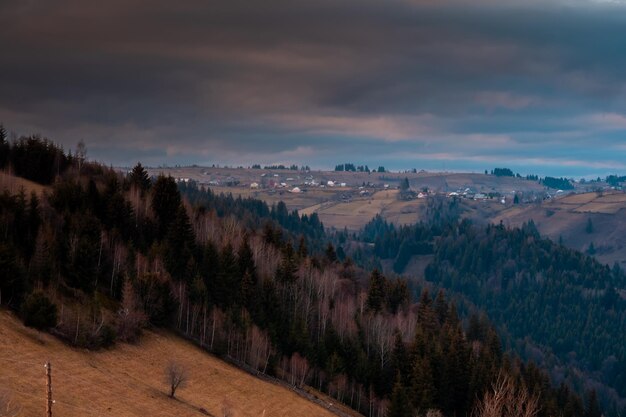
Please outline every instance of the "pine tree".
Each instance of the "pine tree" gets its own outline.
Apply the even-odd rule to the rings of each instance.
[[[411,396],[414,408],[419,412],[424,412],[434,406],[435,398],[436,397],[434,379],[430,363],[428,358],[416,357],[414,362],[411,383]]]
[[[398,374],[392,392],[390,405],[387,413],[387,417],[412,417],[412,409],[407,391],[402,382],[402,378],[400,374]]]
[[[333,263],[337,261],[337,255],[334,246],[329,242],[326,248],[325,252],[326,258],[328,262]]]
[[[192,280],[188,273],[187,267],[193,252],[195,237],[185,208],[181,203],[170,225],[166,240],[166,252],[165,263],[168,271],[174,280],[180,281],[185,279]]]
[[[308,250],[305,237],[304,235],[300,235],[297,252],[298,256],[300,259],[304,259],[308,254]]]
[[[234,255],[232,246],[228,244],[222,248],[220,254],[219,271],[217,277],[215,288],[215,299],[217,304],[225,308],[232,307],[236,300],[235,299],[236,294],[233,290],[241,287],[239,271],[237,260]]]
[[[400,189],[401,191],[405,191],[409,190],[410,187],[408,178],[406,177],[401,181],[400,185]]]
[[[245,273],[249,273],[256,283],[256,267],[254,261],[252,250],[249,244],[247,236],[244,236],[241,243],[237,253],[238,261],[239,266],[241,275],[244,275]]]
[[[17,252],[11,243],[0,242],[0,303],[11,305],[15,308],[19,303],[23,293],[26,289],[25,275],[23,269],[18,261]]]
[[[411,377],[411,367],[410,358],[400,332],[396,330],[395,336],[394,347],[392,353],[392,367],[395,374],[400,375],[403,386],[409,385]]]
[[[588,393],[585,410],[584,417],[601,417],[602,415],[598,401],[596,390],[592,390]]]
[[[278,282],[285,283],[291,283],[295,282],[296,278],[296,274],[298,269],[298,265],[293,248],[290,243],[287,243],[283,250],[283,258],[281,263],[278,268],[276,275]]]
[[[433,302],[430,297],[430,293],[426,287],[422,292],[420,298],[417,312],[418,316],[418,320],[420,324],[428,334],[434,335],[440,327],[439,321],[437,317],[436,313],[433,309]]]
[[[4,144],[7,140],[7,132],[3,124],[1,122],[0,125],[0,145]]]
[[[448,318],[448,305],[445,299],[445,296],[443,290],[439,290],[436,297],[434,304],[434,309],[441,326]]]
[[[0,122],[0,169],[4,168],[8,163],[9,161],[10,145],[7,140],[7,132],[3,125]]]
[[[161,174],[157,179],[153,187],[152,194],[152,208],[156,217],[158,228],[158,234],[160,238],[165,237],[170,224],[175,217],[181,203],[181,198],[175,180],[170,176],[166,177]]]
[[[149,189],[151,184],[150,179],[148,173],[141,163],[138,162],[129,175],[129,179],[130,183],[135,185],[139,187],[144,192]]]
[[[589,245],[588,249],[587,249],[586,253],[590,255],[594,255],[596,254],[596,250],[594,245],[592,241]]]
[[[215,293],[215,287],[219,269],[220,255],[215,245],[211,241],[207,242],[202,255],[202,260],[200,264],[200,270],[199,272],[204,282],[209,294],[209,298],[213,297]]]
[[[374,312],[381,312],[385,298],[385,294],[386,280],[384,276],[375,268],[370,275],[370,280],[366,303],[367,309]]]

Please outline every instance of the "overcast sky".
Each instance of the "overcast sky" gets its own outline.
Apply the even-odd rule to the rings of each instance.
[[[113,165],[206,164],[298,163],[323,169],[344,162],[399,169],[478,171],[504,165],[525,174],[584,176],[626,173],[626,1],[550,0],[225,0],[221,1],[121,0],[90,2],[83,0],[0,0],[0,122],[18,134],[40,133],[70,148],[84,138],[90,157]]]

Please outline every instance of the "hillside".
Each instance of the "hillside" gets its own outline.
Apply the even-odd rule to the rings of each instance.
[[[330,416],[334,414],[282,387],[256,378],[231,366],[167,331],[146,331],[138,345],[121,344],[112,349],[94,352],[69,347],[51,335],[26,328],[9,312],[0,309],[0,386],[9,390],[22,407],[22,416],[42,415],[45,408],[45,374],[43,364],[47,359],[52,362],[54,406],[55,415],[66,416],[196,416],[205,415],[199,410],[204,409],[211,415],[222,416],[222,408],[226,403],[237,416]],[[170,359],[174,359],[185,365],[189,371],[189,385],[177,391],[177,399],[172,400],[167,395],[167,388],[163,380],[163,370]]]
[[[502,221],[506,226],[518,227],[532,219],[541,234],[576,250],[587,251],[592,242],[595,248],[594,256],[601,262],[610,265],[618,262],[622,266],[626,265],[626,207],[626,194],[620,193],[588,193],[571,195],[544,203],[540,205],[527,205],[513,206],[497,212],[493,212],[488,218],[496,224]],[[587,225],[590,220],[592,225],[591,230],[587,229]]]
[[[523,357],[550,369],[555,380],[565,380],[580,392],[594,386],[605,403],[618,410],[626,407],[625,372],[626,275],[619,266],[611,268],[578,251],[574,251],[541,237],[532,223],[519,228],[508,228],[502,225],[478,226],[466,220],[460,222],[448,221],[442,224],[420,224],[410,227],[396,227],[387,223],[379,216],[366,227],[359,238],[369,244],[347,254],[366,262],[377,257],[387,262],[398,273],[405,273],[417,283],[421,277],[455,297],[461,309],[478,307],[486,312],[500,330],[506,344]],[[437,212],[454,211],[445,205],[433,207]]]
[[[19,192],[22,188],[27,196],[32,192],[39,194],[43,193],[43,191],[47,189],[47,187],[26,179],[9,174],[4,172],[0,172],[0,192],[7,190],[11,194],[15,194]]]
[[[377,214],[381,214],[386,220],[399,224],[412,224],[420,220],[425,200],[415,198],[420,190],[428,189],[432,195],[468,189],[475,193],[506,195],[512,202],[512,192],[531,196],[545,193],[545,187],[534,181],[513,177],[502,177],[473,173],[415,172],[398,173],[277,170],[204,167],[180,167],[175,168],[158,168],[146,169],[150,176],[170,175],[179,181],[193,181],[202,186],[208,187],[216,194],[224,193],[245,198],[250,197],[261,200],[270,205],[283,201],[290,210],[295,210],[308,215],[316,213],[325,226],[356,231],[360,229]],[[413,199],[400,199],[397,188],[401,181],[406,178],[415,194]],[[300,192],[290,192],[297,186]]]

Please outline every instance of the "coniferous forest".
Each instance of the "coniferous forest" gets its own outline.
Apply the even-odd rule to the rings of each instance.
[[[122,173],[65,152],[53,143],[33,136],[8,142],[4,133],[0,143],[0,167],[48,187],[42,195],[4,191],[0,196],[0,304],[19,312],[26,325],[49,331],[72,345],[95,349],[115,349],[115,343],[141,343],[141,330],[150,326],[168,328],[248,370],[275,377],[299,389],[313,387],[368,416],[488,416],[487,409],[497,407],[497,398],[509,398],[499,415],[596,417],[601,414],[594,388],[569,386],[567,377],[558,381],[545,359],[524,350],[523,341],[548,347],[564,364],[599,372],[598,378],[624,395],[624,302],[617,292],[625,287],[624,274],[541,238],[532,226],[510,230],[500,226],[479,228],[444,215],[424,224],[398,229],[376,218],[354,242],[360,251],[339,249],[336,238],[327,233],[316,215],[300,216],[281,203],[271,207],[260,201],[216,194],[192,184],[178,184],[170,177],[150,178],[140,163],[129,173]],[[396,272],[402,272],[413,255],[433,257],[419,285],[359,262],[369,247],[357,243],[371,241],[377,259],[394,259]]]
[[[509,229],[501,225],[478,227],[465,220],[455,220],[455,202],[450,202],[448,207],[435,207],[436,213],[448,213],[430,223],[398,228],[378,217],[366,226],[359,240],[373,243],[372,254],[380,260],[392,260],[394,272],[401,274],[414,256],[429,259],[423,274],[427,281],[444,290],[458,302],[462,311],[484,310],[497,327],[507,346],[522,356],[549,369],[555,379],[566,381],[582,393],[592,385],[601,390],[604,402],[616,413],[622,409],[626,395],[626,303],[624,296],[626,276],[619,266],[609,267],[580,252],[572,250],[541,237],[532,221],[520,228]],[[368,259],[362,247],[357,247],[356,259]]]

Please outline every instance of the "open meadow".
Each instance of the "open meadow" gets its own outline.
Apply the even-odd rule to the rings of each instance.
[[[110,349],[95,352],[71,348],[52,336],[25,327],[8,311],[0,309],[0,387],[9,392],[22,408],[21,416],[33,416],[44,415],[46,403],[44,363],[48,360],[52,363],[54,416],[151,416],[223,416],[225,411],[230,411],[232,416],[330,416],[334,414],[281,386],[258,379],[210,355],[194,345],[166,331],[146,331],[138,345],[119,344]],[[178,389],[175,400],[168,397],[163,373],[167,363],[173,359],[188,369],[189,381],[188,386]]]

